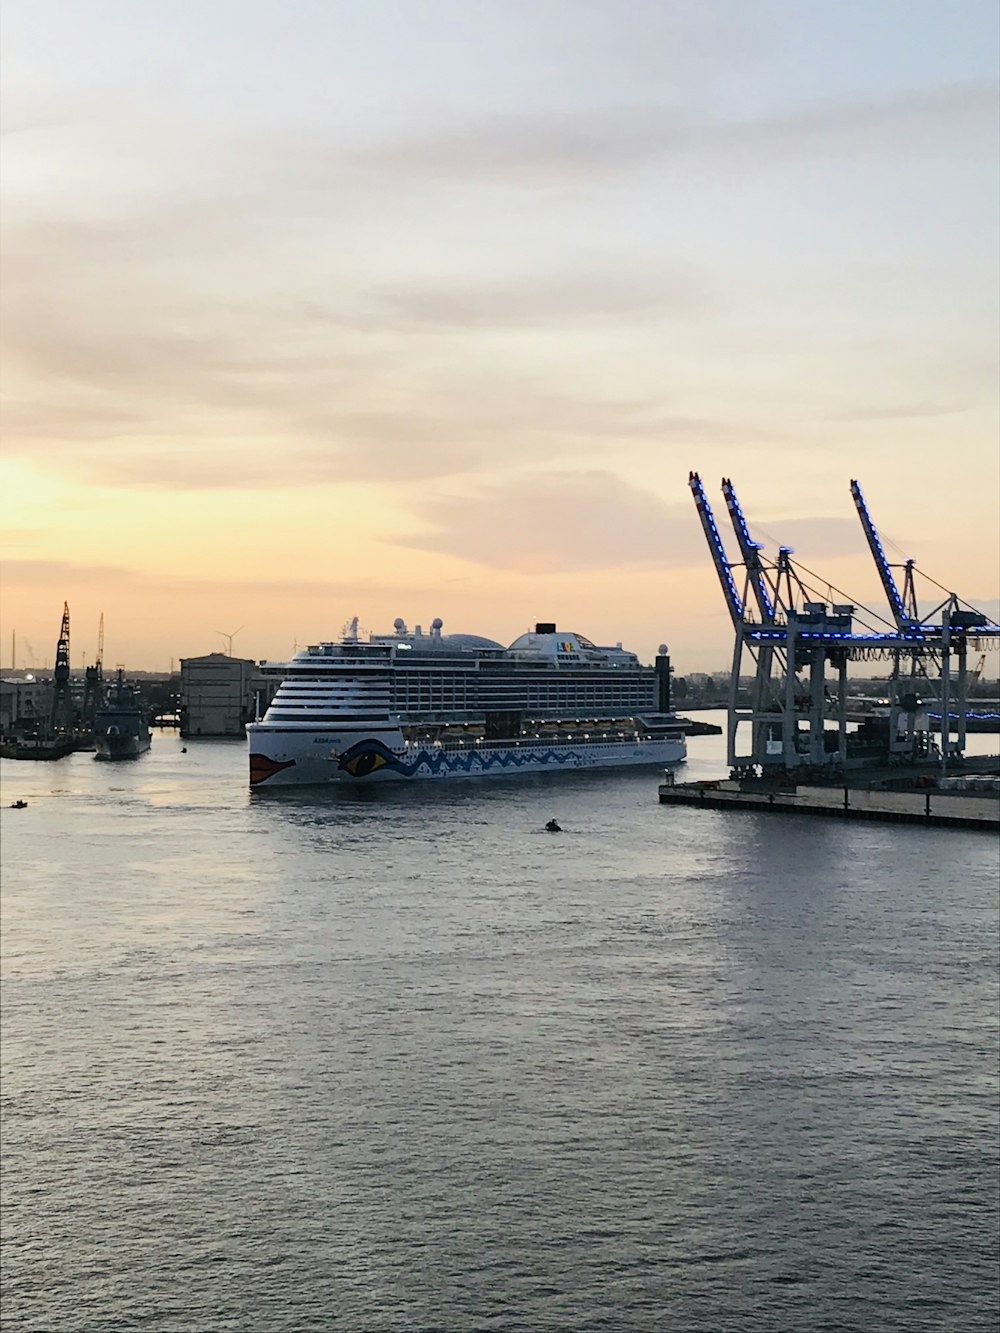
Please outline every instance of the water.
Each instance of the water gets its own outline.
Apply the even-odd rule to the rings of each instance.
[[[998,867],[991,835],[659,807],[655,771],[248,796],[242,745],[180,741],[167,732],[134,764],[100,765],[89,756],[3,767],[3,1333],[441,1330],[996,1330],[998,1317]],[[689,773],[718,772],[721,741],[696,738]],[[554,815],[566,832],[540,831]]]

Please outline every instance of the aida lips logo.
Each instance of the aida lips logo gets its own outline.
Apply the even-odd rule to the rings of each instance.
[[[295,765],[295,760],[283,761],[277,761],[267,756],[259,754],[251,754],[249,758],[250,772],[250,785],[256,785],[265,781],[279,771]]]

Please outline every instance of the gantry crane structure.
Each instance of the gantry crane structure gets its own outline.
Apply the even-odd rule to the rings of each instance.
[[[50,718],[51,729],[55,732],[67,732],[73,730],[76,721],[70,682],[70,616],[68,603],[64,603],[64,607],[57,647],[53,683],[52,707]]]
[[[740,558],[730,561],[699,474],[691,472],[688,481],[735,633],[728,707],[728,761],[733,771],[799,775],[821,770],[831,773],[876,760],[891,764],[920,763],[939,757],[943,768],[964,750],[969,647],[979,651],[1000,642],[1000,626],[951,593],[925,617],[918,612],[914,560],[906,560],[901,593],[857,480],[851,482],[851,492],[889,604],[890,619],[861,613],[853,601],[829,603],[815,585],[816,575],[792,559],[793,549],[781,545],[773,562],[765,556],[761,544],[753,540],[731,480],[723,478],[722,487]],[[848,662],[881,661],[890,663],[887,713],[880,744],[864,756],[848,734]],[[935,754],[924,709],[932,689],[941,705],[942,728],[939,751]],[[741,695],[741,679],[752,675],[749,702]],[[742,737],[747,726],[751,735],[748,751]]]
[[[81,709],[81,724],[88,729],[92,727],[97,706],[101,701],[103,690],[104,617],[102,611],[99,621],[97,653],[94,665],[85,669],[85,680],[83,701]]]

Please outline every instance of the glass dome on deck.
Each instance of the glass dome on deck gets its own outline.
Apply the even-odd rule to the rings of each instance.
[[[441,642],[450,647],[469,650],[503,650],[503,645],[485,637],[473,634],[457,633],[442,636]]]

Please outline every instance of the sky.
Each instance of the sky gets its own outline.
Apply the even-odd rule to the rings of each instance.
[[[105,615],[105,664],[152,670],[211,650],[278,660],[301,644],[337,637],[350,617],[381,633],[397,618],[510,641],[539,619],[651,657],[667,641],[678,673],[726,669],[732,633],[687,483],[698,470],[721,517],[720,478],[730,476],[766,554],[784,540],[807,567],[857,601],[879,605],[879,584],[848,489],[859,478],[889,551],[995,616],[1000,605],[1000,244],[1000,34],[993,0],[461,0],[5,0],[0,16],[0,487],[3,498],[0,666],[52,662],[64,600],[71,606],[73,667],[95,658],[99,617]]]

